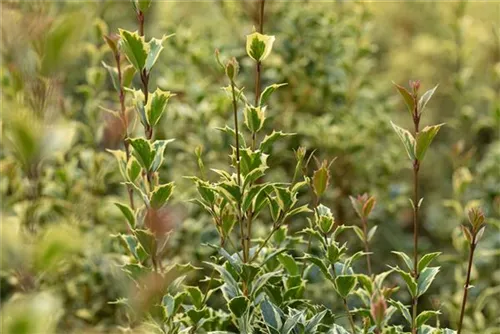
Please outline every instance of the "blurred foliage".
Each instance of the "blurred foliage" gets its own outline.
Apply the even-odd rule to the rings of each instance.
[[[267,1],[264,30],[277,36],[262,84],[286,82],[273,96],[273,110],[264,126],[266,134],[275,128],[298,134],[275,145],[269,179],[289,180],[295,171],[292,150],[301,145],[323,158],[338,157],[331,169],[333,189],[325,194],[324,204],[329,206],[337,220],[348,225],[356,224],[356,215],[350,207],[349,195],[367,192],[378,197],[373,219],[379,230],[371,246],[377,255],[372,261],[377,271],[395,263],[390,250],[411,250],[410,173],[400,143],[390,128],[389,118],[405,125],[405,109],[390,83],[419,78],[427,90],[434,82],[440,85],[428,110],[429,124],[446,123],[422,166],[422,251],[443,251],[439,261],[443,271],[429,293],[434,297],[421,300],[428,307],[443,305],[440,323],[453,328],[458,320],[467,251],[461,240],[459,225],[465,221],[464,210],[478,204],[484,208],[490,225],[477,252],[468,309],[464,326],[468,333],[500,333],[500,166],[500,4],[492,2],[289,2]],[[102,35],[117,32],[118,26],[134,31],[137,26],[128,2],[105,1],[89,2],[3,1],[2,6],[1,70],[2,74],[0,178],[1,209],[1,265],[2,333],[105,332],[116,331],[126,320],[119,298],[133,291],[117,264],[123,264],[123,247],[109,235],[126,231],[126,225],[113,203],[126,196],[114,158],[104,150],[119,148],[123,129],[103,109],[118,109],[118,102],[102,62],[112,60]],[[170,261],[200,264],[215,251],[201,244],[218,240],[209,216],[186,201],[194,196],[193,184],[183,176],[199,174],[194,149],[201,146],[204,164],[216,169],[227,164],[231,137],[214,129],[225,125],[230,116],[230,103],[219,87],[224,85],[213,56],[215,48],[240,60],[244,87],[253,87],[253,67],[244,53],[245,37],[256,23],[257,9],[253,1],[222,1],[180,2],[154,2],[146,23],[147,35],[157,37],[175,32],[176,36],[168,40],[150,81],[152,91],[157,87],[176,93],[158,127],[157,139],[177,138],[166,155],[162,178],[176,181],[177,189],[168,213],[175,227],[168,244]],[[332,301],[319,277],[308,296],[331,307]],[[296,232],[307,224],[304,217],[291,221],[289,229]],[[196,272],[188,280],[196,282],[207,273]],[[257,227],[257,236],[265,235],[264,221]],[[299,200],[304,203],[311,201],[307,192]]]

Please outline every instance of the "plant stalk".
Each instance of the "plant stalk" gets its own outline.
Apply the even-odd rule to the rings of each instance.
[[[148,97],[149,93],[148,89],[149,83],[149,72],[148,74],[145,68],[140,74],[140,77],[142,85],[142,89],[144,96],[144,105],[146,105],[148,101]],[[143,12],[139,11],[137,14],[137,18],[139,25],[139,34],[140,36],[144,37],[144,28],[145,16]],[[153,136],[153,129],[150,125],[146,125],[144,131],[145,129],[145,135],[148,140],[150,140]]]
[[[126,113],[125,100],[125,95],[124,91],[122,75],[120,57],[119,52],[115,56],[115,60],[116,62],[118,75],[119,93],[120,109],[120,113],[122,120],[124,128],[124,137],[123,142],[126,154],[126,160],[128,165],[130,157],[130,151],[128,139],[128,117]],[[131,186],[127,185],[127,190],[131,209],[134,210],[133,190]]]
[[[463,299],[462,301],[460,317],[457,332],[457,334],[461,333],[466,304],[468,295],[468,291],[470,282],[470,278],[472,267],[474,253],[476,246],[476,236],[474,235],[471,242],[469,256],[467,273],[465,286],[464,287]]]
[[[414,211],[413,215],[414,239],[413,241],[414,245],[414,253],[413,260],[414,264],[413,277],[417,280],[419,276],[418,267],[418,252],[419,230],[419,176],[420,162],[416,157],[413,162],[413,186],[414,190],[413,199],[413,206]],[[418,108],[418,104],[417,93],[414,96],[414,105],[415,103],[413,120],[414,122],[414,138],[416,139],[418,135],[419,131],[419,127],[420,117]],[[418,298],[419,297],[415,296],[412,301],[412,333],[415,334],[417,333],[416,319],[418,311]]]
[[[234,118],[235,135],[236,157],[237,180],[238,186],[242,187],[241,186],[241,181],[240,158],[240,152],[239,135],[237,101],[235,90],[235,86],[234,81],[231,80],[232,102]],[[241,204],[242,203],[238,202],[238,209],[237,216],[240,227],[241,241],[242,250],[243,254],[243,262],[247,262],[248,258],[247,254],[246,245],[245,229],[241,211]]]
[[[364,238],[364,246],[366,254],[367,266],[369,276],[372,276],[372,271],[370,254],[368,237],[367,224],[366,218],[362,218],[362,223]]]

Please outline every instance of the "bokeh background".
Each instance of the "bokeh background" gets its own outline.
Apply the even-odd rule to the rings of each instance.
[[[380,226],[372,248],[376,253],[374,265],[378,272],[397,262],[390,250],[412,250],[411,171],[404,149],[390,127],[390,119],[400,125],[411,126],[408,114],[391,81],[406,85],[409,79],[421,81],[424,90],[440,85],[427,109],[423,125],[446,122],[421,167],[423,203],[421,251],[441,251],[441,274],[421,302],[430,308],[442,308],[441,324],[455,326],[463,283],[466,248],[460,235],[459,225],[466,222],[465,209],[477,205],[482,206],[490,223],[476,256],[470,306],[465,325],[469,333],[500,333],[500,3],[493,1],[475,2],[441,1],[415,2],[293,1],[266,1],[264,32],[277,36],[273,52],[264,65],[263,83],[288,82],[273,97],[266,128],[296,133],[273,148],[270,179],[287,181],[294,172],[294,149],[303,145],[320,159],[338,158],[332,166],[332,184],[324,203],[331,207],[337,220],[349,225],[358,222],[347,196],[367,192],[376,196],[377,204],[372,223]],[[101,36],[121,29],[137,29],[132,5],[127,1],[1,1],[1,129],[0,178],[1,210],[1,253],[0,290],[3,333],[106,333],[116,331],[124,322],[123,306],[114,302],[127,295],[130,286],[119,268],[124,250],[113,235],[125,231],[125,223],[113,203],[126,196],[114,158],[106,150],[120,147],[122,128],[102,108],[117,109],[118,101],[101,61],[112,62],[112,58]],[[229,101],[220,87],[226,84],[213,55],[218,48],[223,57],[235,56],[240,62],[242,86],[253,87],[253,67],[245,52],[245,38],[258,18],[254,1],[155,1],[146,20],[146,36],[154,37],[175,33],[175,37],[168,40],[151,80],[150,89],[157,87],[175,92],[157,133],[157,138],[177,138],[166,154],[167,164],[161,172],[162,178],[178,183],[168,219],[174,231],[169,246],[171,260],[199,265],[214,252],[203,244],[218,239],[209,217],[187,201],[194,196],[194,186],[183,176],[198,175],[194,149],[201,146],[206,167],[226,168],[231,139],[218,129],[231,120]],[[315,301],[332,306],[333,299],[319,280],[308,293]],[[308,223],[303,216],[290,223],[290,231],[297,231]],[[190,277],[194,285],[205,273],[201,272]],[[353,238],[352,250],[363,246]],[[261,222],[258,233],[265,233],[265,222]],[[306,193],[300,201],[309,201]]]

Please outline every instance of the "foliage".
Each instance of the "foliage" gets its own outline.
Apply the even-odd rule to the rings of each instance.
[[[494,3],[412,3],[314,2],[292,3],[267,1],[159,2],[136,0],[128,2],[6,2],[2,4],[2,127],[0,191],[2,197],[1,258],[2,333],[64,332],[209,333],[406,333],[498,333],[500,179],[499,175],[500,79],[500,32]],[[390,85],[410,77],[422,79],[406,85]]]

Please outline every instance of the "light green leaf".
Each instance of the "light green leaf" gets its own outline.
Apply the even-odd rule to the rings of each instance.
[[[431,126],[427,126],[418,133],[416,143],[416,158],[422,161],[428,148],[441,127],[445,124],[443,122],[442,124]]]
[[[283,86],[287,85],[287,83],[283,83],[279,84],[273,84],[265,88],[263,92],[262,92],[260,96],[259,101],[260,106],[264,106],[272,94],[279,88]]]
[[[158,88],[152,93],[145,107],[146,115],[148,122],[152,127],[156,126],[158,122],[164,113],[170,97],[174,95],[167,91],[163,91]]]
[[[290,275],[300,275],[300,270],[298,265],[293,257],[285,253],[281,253],[278,257],[279,262],[282,264]]]
[[[167,145],[175,140],[176,139],[169,139],[167,140],[157,140],[153,143],[154,157],[150,170],[154,172],[158,170],[163,162],[164,156],[164,151]]]
[[[131,229],[135,229],[136,224],[136,220],[135,215],[132,209],[127,205],[120,203],[116,202],[118,203],[114,203],[120,210],[127,220],[128,223]]]
[[[442,253],[440,252],[435,252],[433,253],[425,254],[420,260],[418,263],[418,271],[421,272],[437,257]]]
[[[393,128],[399,137],[403,144],[408,155],[411,160],[415,160],[415,146],[416,146],[414,137],[412,135],[409,131],[398,126],[391,121],[391,124]]]
[[[411,325],[412,323],[412,317],[407,307],[400,302],[398,301],[392,300],[388,300],[389,304],[398,309],[403,316],[407,322],[407,323]]]
[[[398,255],[404,262],[409,270],[413,270],[414,269],[414,265],[412,260],[411,260],[409,256],[402,252],[394,251],[392,251],[392,253]]]
[[[163,36],[162,39],[160,39],[152,38],[148,43],[149,46],[148,51],[147,57],[145,63],[145,69],[147,73],[149,73],[156,62],[160,54],[163,49],[163,42],[167,39],[175,35],[173,34],[167,36]]]
[[[419,114],[422,114],[426,106],[426,105],[433,95],[439,85],[436,85],[435,87],[425,92],[421,97],[418,102],[418,108]]]
[[[417,328],[421,327],[423,325],[430,319],[434,316],[437,316],[441,314],[439,311],[436,311],[428,310],[420,313],[416,318],[416,324]]]
[[[409,274],[410,273],[404,271],[398,267],[393,268],[391,267],[394,271],[398,272],[403,279],[406,283],[409,291],[412,297],[416,297],[417,295],[418,287],[417,289],[417,284],[413,276]]]
[[[423,271],[419,273],[418,282],[418,296],[420,296],[424,294],[430,286],[438,273],[440,268],[438,267],[428,267],[423,270]]]
[[[265,153],[269,153],[270,149],[271,151],[272,145],[279,139],[288,136],[296,135],[293,133],[284,133],[280,131],[278,132],[274,131],[269,135],[266,135],[262,141],[260,145],[260,150]]]

